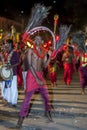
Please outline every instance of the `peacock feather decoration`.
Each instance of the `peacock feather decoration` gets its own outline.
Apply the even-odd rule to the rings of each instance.
[[[33,6],[35,7],[32,7],[31,12],[31,13],[28,23],[26,27],[23,35],[22,38],[23,41],[31,35],[33,35],[29,33],[31,30],[39,26],[41,26],[42,22],[46,19],[49,13],[49,11],[51,8],[51,6],[47,7],[42,4],[38,3]]]
[[[72,33],[71,38],[72,36],[72,42],[73,44],[77,44],[80,51],[82,51],[87,52],[85,44],[85,36],[83,32],[81,31],[77,31],[79,32]]]

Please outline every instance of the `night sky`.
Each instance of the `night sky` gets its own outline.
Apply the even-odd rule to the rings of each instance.
[[[15,11],[13,12],[18,12],[23,11],[26,16],[28,13],[30,13],[31,8],[33,7],[35,3],[41,3],[47,6],[52,6],[52,10],[55,14],[56,12],[61,13],[63,10],[64,4],[64,0],[0,0],[0,6],[1,4],[0,11],[0,15],[5,15],[12,11],[12,12]]]
[[[0,16],[4,16],[11,19],[17,20],[17,17],[21,16],[20,15],[24,17],[24,18],[27,17],[29,18],[30,13],[31,9],[36,3],[40,3],[45,5],[46,6],[50,6],[53,8],[50,10],[50,14],[48,19],[50,22],[50,20],[52,21],[55,14],[58,14],[60,19],[59,21],[62,23],[64,22],[70,24],[72,24],[79,28],[79,27],[85,25],[83,24],[87,24],[87,0],[0,0]]]
[[[0,15],[4,15],[12,12],[16,12],[14,13],[22,11],[26,14],[25,15],[29,14],[31,9],[34,5],[36,3],[41,3],[45,5],[46,6],[52,6],[52,8],[51,12],[56,13],[60,13],[58,14],[65,15],[68,8],[70,11],[71,9],[70,13],[73,9],[76,10],[79,8],[80,10],[78,11],[84,10],[84,8],[87,12],[87,0],[0,0]]]

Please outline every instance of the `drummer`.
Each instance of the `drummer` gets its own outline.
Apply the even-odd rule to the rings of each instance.
[[[2,99],[3,102],[5,100],[4,97],[5,99],[4,94],[4,90],[5,82],[2,78],[0,74],[0,82],[1,92],[1,96],[0,96]],[[0,49],[0,70],[1,68],[4,63],[4,58],[2,50],[3,46],[3,44],[1,44]]]
[[[8,50],[8,54],[7,61],[8,69],[12,68],[13,72],[13,77],[10,78],[12,79],[5,81],[5,98],[7,101],[8,102],[4,105],[11,107],[16,107],[18,98],[18,94],[17,79],[17,67],[19,64],[20,63],[19,54],[18,52],[14,50],[14,45],[12,44],[14,44],[12,39],[7,39],[6,44],[8,49],[6,50]]]

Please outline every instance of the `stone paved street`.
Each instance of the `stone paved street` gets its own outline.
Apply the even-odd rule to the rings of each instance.
[[[49,122],[45,116],[44,115],[44,108],[42,99],[38,93],[36,94],[32,97],[31,106],[30,112],[28,116],[24,121],[23,124],[23,128],[22,126],[21,130],[87,130],[87,87],[85,95],[82,95],[81,92],[79,80],[79,76],[77,72],[75,72],[72,82],[70,86],[66,86],[63,81],[63,73],[61,70],[58,74],[57,81],[57,87],[54,88],[52,87],[49,79],[47,79],[48,88],[50,95],[50,99],[53,104],[55,111],[52,111],[53,122]],[[16,125],[18,118],[18,113],[20,109],[20,106],[24,98],[24,91],[22,90],[19,91],[19,96],[18,103],[16,108],[12,108],[6,107],[3,105],[2,100],[0,100],[0,130],[10,130],[9,127],[14,126]]]

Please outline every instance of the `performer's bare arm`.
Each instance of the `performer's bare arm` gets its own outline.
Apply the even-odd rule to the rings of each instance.
[[[48,59],[46,54],[45,57],[43,61],[44,61],[44,67],[46,68],[50,62],[51,60],[51,56],[50,58],[51,52],[50,54],[48,53],[49,56]]]

